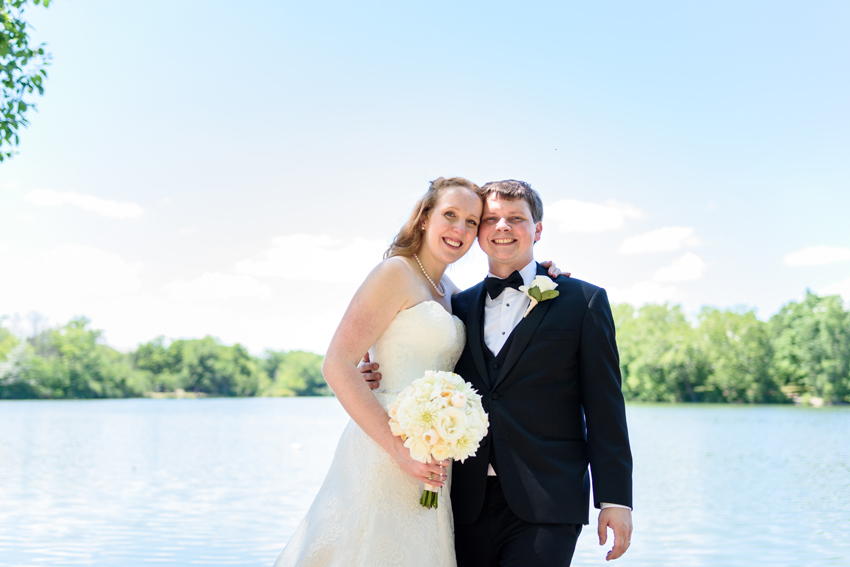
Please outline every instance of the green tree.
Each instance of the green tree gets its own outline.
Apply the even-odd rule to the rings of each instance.
[[[696,346],[696,332],[687,321],[680,306],[658,305],[647,305],[636,311],[631,305],[614,305],[613,313],[615,318],[621,370],[623,379],[623,392],[626,399],[642,401],[686,401],[693,402],[702,401],[701,391],[705,381],[706,367],[702,354]]]
[[[836,295],[821,297],[808,290],[802,302],[791,302],[782,307],[780,311],[769,320],[774,351],[773,364],[780,383],[790,391],[799,390],[810,396],[818,397],[828,402],[850,401],[850,313],[844,309],[841,297]]]
[[[758,320],[754,311],[732,311],[706,307],[700,312],[698,332],[702,354],[707,366],[706,383],[699,388],[705,401],[756,402],[787,401],[775,380],[772,371],[772,350],[767,323]]]
[[[132,355],[134,366],[145,375],[147,383],[146,392],[171,392],[180,387],[178,372],[174,353],[165,343],[165,338],[161,336],[150,342],[140,345]]]
[[[30,371],[33,359],[32,349],[26,342],[21,341],[10,350],[0,362],[0,399],[29,399],[45,397],[44,392],[35,381],[31,375]]]
[[[101,343],[101,331],[88,329],[89,321],[84,318],[76,318],[60,328],[43,332],[29,341],[28,350],[21,352],[17,366],[19,375],[16,379],[16,394],[6,397],[75,398],[109,398],[137,396],[143,392],[143,382],[133,368],[128,357]]]
[[[47,76],[46,67],[50,62],[50,56],[45,50],[43,44],[37,46],[31,45],[28,30],[30,26],[24,18],[24,13],[30,0],[0,0],[0,84],[2,88],[0,99],[0,163],[15,153],[12,148],[19,145],[18,131],[21,126],[26,127],[29,123],[25,113],[31,108],[35,108],[30,96],[35,92],[42,96],[44,91],[43,84]],[[32,0],[33,4],[47,7],[51,0]]]
[[[2,321],[0,321],[0,361],[4,360],[8,354],[19,342],[13,333],[4,327],[2,325]]]
[[[264,353],[262,359],[264,369],[269,377],[274,378],[278,368],[287,355],[287,351],[281,350],[276,351],[268,348]]]
[[[160,337],[139,347],[134,355],[135,366],[148,374],[153,391],[172,391],[178,388],[199,393],[223,396],[250,396],[261,395],[271,384],[261,360],[251,355],[244,346],[238,344],[231,346],[221,345],[217,339],[208,336],[202,339],[176,340],[166,346],[164,338]]]
[[[230,395],[247,396],[259,395],[269,387],[271,382],[263,367],[262,361],[252,356],[243,345],[237,343],[230,347],[224,347],[219,364],[222,373],[233,377]]]
[[[332,391],[326,383],[321,372],[323,357],[313,353],[302,351],[293,351],[287,353],[276,369],[273,382],[266,395],[279,396],[323,396],[332,395]]]

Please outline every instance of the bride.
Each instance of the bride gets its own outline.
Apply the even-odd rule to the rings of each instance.
[[[481,188],[461,177],[441,178],[433,181],[384,255],[386,259],[373,269],[352,299],[329,345],[322,369],[324,377],[352,420],[343,431],[328,474],[308,513],[275,563],[275,567],[386,566],[455,566],[451,501],[449,497],[450,470],[449,461],[424,464],[413,459],[401,439],[391,433],[386,409],[402,389],[429,370],[452,371],[465,345],[465,327],[451,312],[451,296],[459,291],[444,273],[448,265],[460,259],[476,240],[483,204]],[[371,360],[380,360],[383,377],[380,390],[372,391],[357,368],[363,354],[368,349]],[[425,481],[443,486],[437,510],[420,507],[419,498]]]

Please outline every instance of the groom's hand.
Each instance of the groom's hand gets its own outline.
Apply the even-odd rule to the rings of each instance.
[[[369,386],[372,390],[379,388],[382,375],[378,372],[379,364],[370,362],[368,351],[358,366],[358,371],[363,375]]]
[[[600,546],[605,545],[607,538],[607,528],[611,528],[614,533],[614,545],[612,549],[606,556],[607,561],[613,560],[622,556],[629,547],[632,534],[632,523],[631,510],[626,508],[612,507],[607,507],[600,512],[598,520],[598,531]]]

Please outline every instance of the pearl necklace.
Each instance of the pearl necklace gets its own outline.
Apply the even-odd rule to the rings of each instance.
[[[445,297],[446,292],[441,280],[439,288],[430,277],[424,268],[416,253],[413,257],[415,258],[422,272],[434,288],[440,297]]]

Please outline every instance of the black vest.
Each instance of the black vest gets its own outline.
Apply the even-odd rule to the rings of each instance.
[[[512,343],[515,329],[511,333],[499,353],[495,356],[487,346],[484,339],[483,324],[484,317],[482,315],[482,326],[481,337],[482,349],[485,359],[485,363],[488,373],[487,379],[491,388],[495,383],[509,351]],[[488,461],[493,467],[497,474],[499,469],[493,447],[494,445],[489,438],[492,434],[491,431],[484,440],[482,446],[488,453]]]
[[[487,346],[484,340],[484,334],[482,329],[481,337],[482,347],[485,359],[485,363],[488,371],[488,380],[491,387],[495,384],[502,366],[512,343],[514,332],[512,331],[499,353],[495,356]]]

